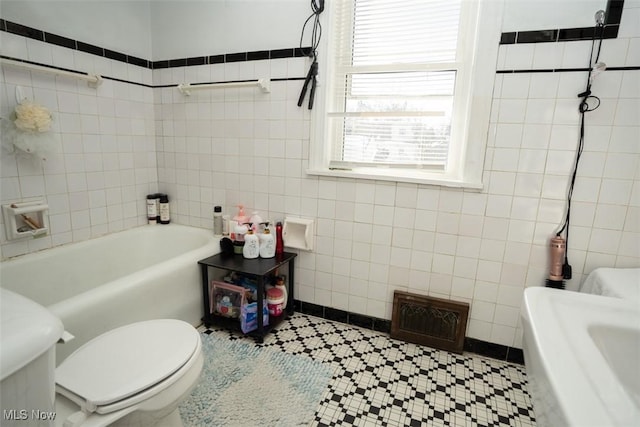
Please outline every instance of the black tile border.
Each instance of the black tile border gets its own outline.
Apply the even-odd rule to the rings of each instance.
[[[295,311],[321,318],[373,330],[384,333],[390,333],[391,329],[391,321],[346,311],[298,300],[294,300],[294,307]],[[472,338],[465,337],[464,346],[464,351],[475,353],[487,357],[495,359],[523,365],[524,361],[523,350],[516,348],[488,342]]]
[[[349,312],[342,310],[329,307],[324,307],[324,314],[323,318],[330,320],[339,322],[349,324]]]
[[[508,350],[509,347],[502,345],[483,341],[467,337],[465,337],[463,350],[466,351],[476,353],[488,357],[501,360],[507,360]]]
[[[206,63],[206,57],[196,57],[192,58],[187,58],[186,61],[186,66],[190,66],[205,65]]]
[[[153,70],[178,67],[216,64],[262,60],[303,57],[310,56],[311,47],[299,47],[280,49],[230,53],[213,55],[153,61],[132,56],[122,53],[33,28],[17,23],[0,19],[0,30],[52,44]],[[499,44],[509,44],[551,42],[583,40],[591,40],[597,27],[589,27],[513,32],[502,33]],[[616,38],[624,6],[624,0],[608,0],[603,38]],[[498,70],[497,73],[532,72],[587,71],[580,69],[557,69],[553,70]],[[638,67],[625,67],[630,70]],[[37,65],[49,66],[44,64]]]
[[[506,32],[501,34],[501,38],[499,44],[514,44],[516,43],[516,39],[517,33],[515,32]]]
[[[43,31],[6,20],[0,18],[0,30],[21,36],[79,51],[152,70],[179,67],[216,64],[285,58],[304,57],[311,48],[294,48],[233,53],[155,61],[151,61],[65,37]],[[54,69],[86,75],[88,73],[80,71],[3,55],[0,54],[0,58],[8,59]],[[101,75],[105,79],[151,88],[175,87],[177,84],[165,85],[152,85]],[[304,80],[304,77],[291,77],[289,78],[272,78],[271,81]],[[210,83],[229,83],[230,81]]]
[[[605,25],[619,25],[621,22],[621,18],[624,4],[624,0],[608,0],[607,7],[605,13]]]
[[[0,19],[0,30],[45,42],[149,69],[159,69],[188,66],[287,58],[310,56],[311,48],[307,47],[302,48],[298,47],[281,49],[241,52],[154,61],[136,57],[51,33],[46,32],[17,23]],[[534,31],[506,32],[501,35],[500,44],[512,44],[588,40],[592,39],[596,27],[585,27],[581,28],[552,29]],[[608,39],[617,37],[620,22],[624,5],[624,0],[608,0],[603,38]]]
[[[46,64],[36,62],[7,56],[5,55],[0,55],[0,58],[14,61],[21,62],[42,67],[64,71],[74,73],[80,75],[88,75],[88,73],[62,67]],[[154,89],[157,86],[150,85],[143,83],[126,80],[108,76],[104,75],[100,75],[101,78],[114,81],[141,86]],[[174,87],[177,85],[172,85],[170,86]]]
[[[225,62],[229,63],[232,62],[246,62],[247,60],[247,52],[240,52],[242,53],[237,53],[225,54]]]
[[[270,51],[266,50],[262,50],[264,51],[259,51],[247,52],[247,59],[248,61],[259,60],[265,60],[270,59]]]
[[[208,64],[213,64],[224,63],[225,59],[225,55],[223,54],[219,54],[221,55],[213,55],[208,57]]]
[[[127,56],[127,62],[130,64],[136,65],[145,68],[149,68],[149,61],[148,61],[144,59],[131,56]]]
[[[33,39],[44,42],[44,31],[39,30],[16,23],[9,21],[5,21],[5,27],[4,31],[18,35]]]
[[[99,56],[104,57],[105,53],[103,48],[83,42],[77,41],[77,50],[87,53]]]
[[[108,49],[104,49],[104,57],[118,61],[127,63],[127,55],[119,52]]]
[[[45,42],[68,48],[77,50],[76,41],[65,37],[50,33],[46,32],[44,34],[44,40]]]
[[[168,67],[171,68],[179,67],[183,67],[187,65],[187,58],[181,58],[179,59],[173,59],[168,61]]]
[[[563,42],[585,40],[592,40],[597,27],[592,27],[567,28],[563,29],[550,29],[529,31],[507,32],[501,34],[500,45],[531,43],[556,42]],[[603,39],[608,39],[617,38],[624,4],[624,0],[608,0],[605,15],[605,21],[603,31]]]
[[[496,70],[496,74],[509,74],[532,73],[545,73],[568,72],[587,72],[590,70],[587,68],[558,68],[556,69],[518,69]],[[640,70],[640,66],[622,66],[618,67],[607,67],[605,71],[635,71]]]
[[[55,34],[46,32],[17,23],[0,19],[0,31],[11,33],[43,42],[52,44],[110,59],[150,69],[159,69],[188,66],[205,65],[275,59],[300,57],[309,56],[310,48],[292,48],[231,53],[184,58],[178,58],[166,60],[153,61],[133,56]]]
[[[516,33],[516,43],[528,43],[549,42],[553,42],[557,41],[558,37],[559,30],[541,30],[537,31],[524,31]]]

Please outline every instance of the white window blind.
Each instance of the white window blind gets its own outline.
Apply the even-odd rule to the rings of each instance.
[[[329,50],[333,61],[329,77],[332,83],[328,99],[326,119],[330,138],[329,168],[342,168],[379,166],[392,167],[442,169],[446,167],[451,138],[456,82],[461,67],[458,35],[461,16],[461,0],[343,0],[333,3],[333,44]]]

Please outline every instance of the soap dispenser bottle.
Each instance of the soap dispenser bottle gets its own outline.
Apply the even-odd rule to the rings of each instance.
[[[247,232],[244,237],[243,256],[247,259],[254,259],[259,257],[259,246],[258,235],[254,234],[252,228],[252,224],[248,223],[249,226]]]
[[[259,234],[263,232],[263,224],[264,224],[263,220],[260,216],[257,211],[254,211],[248,221],[249,222],[253,224],[253,228],[254,232],[255,233]]]
[[[259,248],[261,258],[273,258],[275,255],[275,239],[273,234],[271,234],[269,227],[269,222],[263,223],[264,227],[264,232],[258,236],[260,236],[260,250]]]
[[[247,223],[248,219],[244,211],[244,206],[242,205],[238,205],[239,210],[238,211],[237,215],[233,217],[233,220],[236,221],[237,225],[243,225]]]

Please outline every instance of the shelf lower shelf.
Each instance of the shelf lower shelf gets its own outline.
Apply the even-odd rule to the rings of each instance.
[[[294,260],[297,254],[285,252],[273,258],[265,259],[260,258],[254,259],[245,259],[241,256],[231,255],[231,256],[220,253],[198,261],[201,269],[204,314],[203,321],[206,327],[217,326],[241,332],[240,320],[223,317],[211,312],[209,289],[210,284],[209,275],[209,269],[220,269],[240,273],[256,279],[257,283],[256,290],[258,307],[266,307],[265,288],[266,277],[277,273],[278,269],[288,263],[287,288],[287,297],[286,308],[282,316],[269,316],[269,324],[245,334],[255,338],[256,342],[262,343],[265,335],[275,328],[282,320],[287,318],[294,313]],[[258,316],[258,324],[262,323],[262,316]]]
[[[204,318],[203,322],[206,327],[218,327],[229,330],[237,331],[242,333],[241,329],[240,318],[231,318],[214,314],[211,314]],[[254,338],[258,342],[262,343],[264,336],[285,320],[289,319],[289,313],[285,311],[281,316],[269,316],[269,324],[263,327],[263,334],[260,334],[257,329],[243,334],[246,336]]]

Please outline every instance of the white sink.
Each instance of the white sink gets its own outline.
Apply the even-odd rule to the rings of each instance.
[[[605,359],[620,383],[635,402],[636,406],[640,407],[640,330],[623,327],[613,327],[606,325],[595,325],[589,328],[589,333],[601,354]]]
[[[532,396],[538,426],[640,426],[640,301],[615,298],[540,287],[526,289],[522,315],[524,331],[524,353],[530,392]]]

